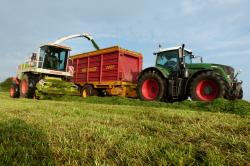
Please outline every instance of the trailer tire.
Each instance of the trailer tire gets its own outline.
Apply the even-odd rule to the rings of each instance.
[[[35,82],[34,78],[30,75],[26,74],[25,73],[21,80],[20,87],[20,96],[24,98],[33,98],[35,93]]]
[[[84,98],[91,96],[97,96],[98,95],[98,91],[95,89],[94,89],[92,85],[84,85],[81,89],[81,96]]]
[[[10,92],[10,97],[15,98],[19,98],[20,97],[19,86],[18,84],[12,83],[10,87],[10,91],[9,94]]]
[[[217,98],[228,98],[228,91],[227,84],[222,77],[218,75],[214,72],[210,71],[206,71],[195,77],[191,83],[190,92],[190,96],[192,100],[205,101],[211,101]]]
[[[166,83],[165,78],[164,78],[157,72],[153,70],[149,70],[141,75],[139,78],[136,90],[137,91],[137,95],[141,100],[152,101],[156,100],[157,101],[162,101],[165,99],[166,89]]]

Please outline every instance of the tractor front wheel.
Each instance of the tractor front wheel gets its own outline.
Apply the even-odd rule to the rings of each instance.
[[[220,76],[215,73],[211,71],[207,71],[202,73],[195,78],[194,79],[191,84],[190,91],[191,97],[193,100],[204,101],[211,101],[217,98],[227,98],[227,88],[226,83],[221,76]]]
[[[159,101],[164,100],[166,89],[166,82],[164,78],[157,72],[153,71],[148,71],[144,73],[143,73],[141,77],[139,78],[137,86],[137,96],[142,100],[152,101],[155,100]]]

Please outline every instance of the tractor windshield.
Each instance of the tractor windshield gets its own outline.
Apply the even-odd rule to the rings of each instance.
[[[174,50],[170,51],[162,52],[158,53],[156,64],[157,65],[163,66],[170,69],[175,70],[177,69],[179,61],[178,56],[178,50]]]
[[[184,59],[186,64],[192,64],[192,56],[190,52],[185,51],[185,59]]]
[[[60,48],[53,46],[42,46],[40,50],[40,57],[39,61],[41,62],[39,66],[45,69],[56,70],[61,71],[65,71],[66,69],[68,54],[68,50],[61,48]]]

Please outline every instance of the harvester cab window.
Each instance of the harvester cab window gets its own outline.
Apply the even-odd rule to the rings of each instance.
[[[156,62],[157,64],[155,65],[160,65],[170,69],[173,70],[177,70],[179,61],[178,56],[178,50],[173,50],[175,51],[169,51],[158,53],[157,62]]]
[[[67,61],[68,51],[64,49],[55,47],[50,47],[46,46],[48,47],[41,48],[40,55],[44,60],[43,61],[43,68],[46,69],[62,71],[65,71],[66,69],[66,65]]]

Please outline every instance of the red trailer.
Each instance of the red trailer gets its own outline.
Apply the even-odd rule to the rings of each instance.
[[[140,73],[142,69],[142,54],[132,51],[124,49],[118,46],[102,49],[96,51],[75,55],[70,57],[72,65],[74,68],[74,76],[72,81],[81,88],[81,93],[83,97],[100,94],[102,91],[108,95],[116,95],[130,97],[137,97],[135,87],[136,89],[137,78]]]

